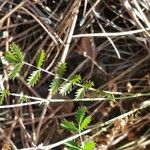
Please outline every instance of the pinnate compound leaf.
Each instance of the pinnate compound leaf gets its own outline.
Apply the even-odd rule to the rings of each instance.
[[[92,88],[93,85],[94,87],[94,83],[90,81],[86,81],[83,83],[83,87],[78,89],[75,96],[76,96],[76,99],[81,99],[85,96],[85,92],[91,88]]]
[[[61,128],[62,126],[63,128],[68,130],[69,131],[78,131],[78,130],[74,122],[69,121],[65,119],[61,122],[60,126],[61,124]]]
[[[53,95],[57,93],[59,90],[62,83],[62,79],[61,78],[64,74],[66,70],[66,63],[60,63],[62,62],[58,63],[58,64],[55,69],[55,73],[56,75],[52,82],[50,86],[50,91],[51,91]]]
[[[76,112],[75,117],[77,124],[80,125],[84,118],[87,111],[87,108],[82,106],[83,107],[79,107]]]
[[[64,96],[65,95],[69,94],[72,90],[72,87],[78,83],[81,79],[80,75],[73,75],[75,76],[71,77],[69,81],[63,85],[60,89],[60,94]]]
[[[13,42],[10,46],[10,51],[16,58],[19,63],[22,63],[24,58],[22,51],[21,53],[21,48],[17,45],[14,43]]]
[[[44,50],[41,50],[37,57],[36,62],[37,67],[40,68],[42,67],[45,57],[45,53]]]
[[[35,70],[37,71],[33,71],[33,73],[29,76],[27,80],[27,84],[32,87],[35,85],[41,76],[41,71],[39,70]]]
[[[22,63],[17,63],[19,64],[14,65],[12,70],[10,71],[9,76],[10,78],[15,79],[18,75],[21,70],[21,69],[23,65]]]
[[[78,145],[77,143],[73,141],[68,141],[70,142],[66,142],[64,145],[70,149],[68,150],[82,150]]]
[[[13,55],[14,54],[9,51],[8,50],[5,54],[5,58],[8,62],[13,63],[18,63],[18,62],[17,58]]]
[[[91,121],[91,116],[87,116],[81,123],[80,126],[80,131],[81,131],[87,128],[88,124],[89,125]]]
[[[20,48],[14,43],[13,42],[10,46],[10,50],[9,51],[5,53],[5,59],[10,63],[14,64],[14,65],[9,74],[9,77],[13,79],[16,78],[16,77],[19,73],[23,65],[23,61],[24,57],[23,53],[22,53]]]
[[[84,144],[84,146],[83,150],[94,150],[95,148],[95,142],[91,140],[90,140]]]
[[[77,89],[75,96],[75,99],[82,99],[85,95],[85,89],[84,88],[81,88]]]

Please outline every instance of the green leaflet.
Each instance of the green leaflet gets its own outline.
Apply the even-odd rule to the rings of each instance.
[[[23,63],[24,57],[23,52],[22,54],[20,47],[19,49],[19,45],[18,47],[15,43],[12,43],[10,46],[10,50],[9,51],[5,53],[5,58],[8,62],[16,64],[19,63]]]
[[[21,70],[21,69],[23,65],[22,63],[20,63],[16,64],[14,67],[13,65],[13,69],[9,72],[9,76],[10,78],[15,79],[18,75]]]
[[[68,94],[72,91],[72,83],[70,82],[68,83],[67,83],[60,87],[60,94],[64,96]]]
[[[82,106],[83,107],[79,107],[76,112],[75,117],[77,124],[80,125],[84,118],[87,111],[87,108]]]
[[[28,85],[33,87],[34,85],[35,87],[35,83],[36,85],[41,76],[41,70],[35,70],[37,71],[33,71],[31,75],[28,77],[27,82]],[[45,58],[45,54],[44,50],[41,50],[38,55],[36,60],[36,64],[38,68],[41,68],[43,64]]]
[[[79,75],[75,75],[71,77],[69,81],[73,84],[71,85],[75,85],[80,82],[81,78],[81,76]]]
[[[24,57],[22,51],[21,53],[21,48],[13,42],[10,46],[10,50],[14,55],[16,57],[19,63],[20,61],[20,63],[24,61],[23,60]]]
[[[51,81],[50,90],[52,93],[53,95],[54,93],[54,95],[58,92],[62,82],[60,78],[54,78],[52,82]]]
[[[79,75],[73,75],[75,76],[71,77],[69,81],[60,87],[60,94],[64,95],[63,96],[68,94],[72,91],[72,87],[78,83],[81,79],[81,76]]]
[[[33,71],[33,73],[29,76],[27,80],[27,84],[33,87],[37,82],[41,76],[41,71],[39,70],[35,70],[37,71]]]
[[[3,89],[5,90],[1,91],[0,98],[0,105],[3,104],[3,103],[6,97],[7,98],[10,94],[10,93],[8,89]]]
[[[94,87],[94,83],[90,81],[86,81],[83,83],[83,87],[78,89],[77,90],[75,96],[76,98],[74,99],[81,99],[85,96],[85,92],[91,88],[92,88],[93,85]]]
[[[91,121],[91,116],[89,116],[85,117],[87,110],[87,108],[85,107],[80,107],[76,112],[76,113],[75,117],[77,118],[75,118],[78,125],[79,130],[81,131],[86,128],[87,128],[88,124],[89,125]]]
[[[56,75],[54,79],[52,81],[50,85],[50,91],[53,93],[51,94],[56,94],[59,90],[62,83],[62,79],[61,79],[63,76],[66,70],[66,63],[60,63],[62,62],[58,63],[58,64],[55,69],[55,73]]]
[[[8,62],[13,63],[18,63],[18,59],[16,58],[12,52],[9,51],[5,53],[5,58]]]
[[[36,66],[39,68],[41,68],[43,64],[45,58],[45,54],[44,50],[41,50],[38,56],[37,57],[36,62]]]
[[[90,140],[84,144],[84,146],[83,150],[94,150],[95,146],[95,142],[91,140]]]
[[[64,74],[66,70],[67,66],[66,65],[68,64],[65,63],[59,62],[55,69],[55,73],[60,77],[62,77]]]
[[[10,46],[10,50],[9,51],[5,53],[5,58],[8,62],[13,64],[14,65],[9,74],[10,78],[14,79],[19,73],[23,65],[24,56],[19,47],[20,46],[18,46],[14,43],[13,42]]]
[[[69,121],[65,119],[61,122],[60,126],[61,124],[61,128],[62,126],[63,128],[68,130],[69,131],[78,131],[78,129],[75,124],[74,122]]]
[[[91,121],[91,116],[88,116],[81,122],[80,127],[80,131],[82,131],[87,128],[88,124],[89,125]]]
[[[75,94],[75,99],[82,99],[85,95],[85,89],[84,88],[81,88],[77,89],[77,90]]]
[[[85,81],[83,84],[84,89],[87,90],[93,87],[94,85],[95,84],[91,81]]]
[[[68,150],[82,150],[75,141],[70,141],[64,144],[64,145],[70,149]]]
[[[61,127],[64,127],[62,128],[69,130],[67,131],[74,132],[72,131],[76,132],[81,133],[81,131],[85,129],[86,127],[87,129],[87,127],[91,121],[91,116],[86,116],[87,108],[85,107],[81,107],[79,108],[78,108],[76,112],[75,119],[76,122],[69,121],[65,119],[61,122]],[[79,144],[79,142],[80,141],[74,140],[76,141],[70,141],[66,143],[65,142],[65,146],[67,146],[69,150],[94,150],[95,146],[95,143],[91,140],[83,144],[83,141],[81,140]],[[82,144],[80,144],[81,143],[82,141]],[[81,136],[80,138],[81,139]]]

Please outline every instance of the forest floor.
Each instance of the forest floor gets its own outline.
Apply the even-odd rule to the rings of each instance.
[[[108,149],[113,150],[139,150],[150,149],[150,2],[145,0],[84,0],[55,0],[51,1],[45,0],[24,0],[20,1],[16,0],[0,0],[0,104],[0,149],[6,150],[27,149],[64,149],[65,138],[69,140],[71,136],[79,143],[83,145],[84,141],[91,139],[95,142],[95,150],[104,150]],[[64,118],[73,122],[77,109],[85,105],[87,109],[87,114],[91,116],[92,120],[87,128],[81,132],[82,136],[74,136],[81,134],[67,131],[60,126],[60,124]],[[9,77],[9,71],[13,64],[5,60],[5,54],[10,51],[10,48],[13,42],[19,46],[24,57],[22,70],[13,79]],[[62,81],[63,88],[59,87],[55,94],[51,93],[57,73],[56,67],[61,62],[66,64],[66,71],[62,77]],[[81,79],[80,83],[76,84],[64,94],[62,90],[67,88],[65,83],[69,81],[75,75],[80,75]],[[32,72],[41,67],[41,77],[31,87]],[[36,67],[36,58],[43,49],[43,59],[41,62],[42,66]],[[89,88],[82,93],[77,88],[86,86],[85,83],[91,84]],[[4,96],[4,92],[9,91],[8,97]],[[26,97],[26,100],[21,100]],[[78,95],[80,99],[77,100]],[[90,148],[85,150],[91,150]]]

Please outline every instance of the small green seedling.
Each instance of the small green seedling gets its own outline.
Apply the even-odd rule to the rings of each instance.
[[[64,119],[61,123],[61,127],[69,131],[70,132],[80,133],[87,128],[91,121],[91,116],[86,116],[87,108],[85,107],[81,107],[77,109],[75,117],[75,122]],[[68,141],[70,142],[65,143],[65,146],[70,150],[94,150],[95,146],[95,142],[93,140],[89,140],[85,142],[83,141],[82,136],[80,136],[80,140]]]

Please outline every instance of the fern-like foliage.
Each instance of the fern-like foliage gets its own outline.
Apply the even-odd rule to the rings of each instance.
[[[41,71],[39,70],[35,70],[37,71],[33,71],[33,73],[28,77],[27,82],[28,85],[33,87],[37,82],[41,76]]]
[[[80,107],[76,112],[75,119],[76,123],[68,121],[69,120],[64,119],[61,124],[62,127],[70,131],[81,131],[87,127],[91,121],[91,116],[88,116],[86,117],[87,108],[85,107]]]
[[[78,125],[78,130],[81,131],[86,128],[87,128],[88,124],[89,125],[91,121],[91,116],[89,116],[85,117],[87,110],[87,108],[85,107],[80,107],[76,112],[76,116],[75,114],[76,117],[76,121]]]
[[[55,95],[59,90],[62,83],[62,79],[61,79],[63,76],[66,70],[66,63],[58,63],[58,64],[55,69],[55,73],[56,75],[52,82],[51,81],[50,87],[50,91],[53,92],[51,93]]]
[[[80,146],[78,146],[78,144],[74,141],[68,141],[70,142],[66,142],[64,145],[70,150],[82,150]]]
[[[70,78],[70,82],[73,84],[71,85],[75,85],[80,82],[81,78],[81,76],[79,75],[75,75]]]
[[[80,131],[82,131],[87,128],[87,127],[90,123],[92,119],[91,120],[91,116],[86,116],[88,117],[84,118],[85,119],[81,122],[80,126],[79,130],[80,128]]]
[[[60,78],[56,77],[56,78],[52,80],[54,81],[52,81],[50,86],[50,90],[54,96],[57,92],[58,92],[60,87],[62,83],[62,80]]]
[[[94,86],[94,83],[91,81],[85,81],[83,84],[84,89],[87,90],[88,90]]]
[[[12,68],[9,73],[9,78],[15,79],[19,74],[20,70],[21,71],[23,64],[24,63],[17,63],[19,64],[15,64]]]
[[[55,69],[55,74],[59,76],[59,77],[63,77],[64,74],[66,70],[67,66],[67,64],[65,63],[59,62]]]
[[[8,62],[13,64],[13,66],[9,74],[10,78],[14,78],[12,79],[16,78],[16,77],[19,73],[20,72],[23,65],[24,57],[24,55],[21,51],[20,47],[18,46],[14,43],[13,42],[10,46],[10,50],[9,51],[5,53],[5,58]]]
[[[66,129],[71,132],[79,132],[79,133],[84,130],[88,126],[91,121],[91,116],[86,116],[87,108],[85,107],[81,107],[77,109],[75,117],[75,122],[69,121],[65,119],[62,121],[60,125],[65,129]],[[81,143],[83,144],[79,145],[79,142],[75,141],[70,141],[64,144],[68,147],[69,150],[94,150],[95,146],[95,145],[94,141],[91,140],[85,143]]]
[[[15,63],[13,64],[18,63],[18,59],[16,57],[11,51],[7,51],[5,55],[5,59],[10,63]]]
[[[85,95],[85,89],[83,87],[78,89],[77,90],[75,94],[75,99],[82,99]]]
[[[13,42],[10,46],[10,49],[7,53],[6,51],[5,58],[8,62],[16,64],[21,63],[23,63],[24,57],[23,53],[21,52],[21,48],[17,45],[14,43]]]
[[[86,91],[93,87],[94,85],[94,83],[90,81],[86,81],[83,83],[83,87],[82,87],[78,89],[77,90],[75,95],[76,99],[82,99],[85,95]]]
[[[44,50],[41,50],[38,56],[37,57],[36,62],[36,66],[39,68],[41,68],[43,64],[45,58],[45,54]]]
[[[76,112],[75,117],[76,121],[78,124],[79,125],[80,125],[84,118],[87,111],[87,108],[83,106],[81,107],[79,107]]]
[[[69,82],[60,87],[60,93],[63,97],[64,96],[68,94],[72,91],[72,84],[73,83]]]
[[[90,140],[84,144],[83,150],[94,150],[95,146],[95,142],[91,140]]]
[[[7,98],[10,94],[10,93],[8,89],[3,89],[5,90],[1,91],[0,98],[0,105],[3,104],[3,103],[6,97]]]
[[[60,127],[64,127],[63,128],[68,130],[69,131],[78,131],[78,129],[75,124],[74,122],[69,121],[65,119],[64,119],[60,125],[62,126]]]
[[[81,78],[81,76],[79,75],[75,75],[71,77],[69,81],[60,87],[60,94],[64,96],[65,95],[69,94],[72,90],[72,87],[78,83],[80,82]]]
[[[28,85],[33,87],[34,85],[35,87],[35,83],[36,85],[41,76],[41,70],[37,69],[39,70],[33,71],[33,73],[28,77],[27,82]],[[36,66],[37,68],[41,68],[43,64],[45,58],[45,54],[44,50],[41,50],[38,55],[36,59]]]

